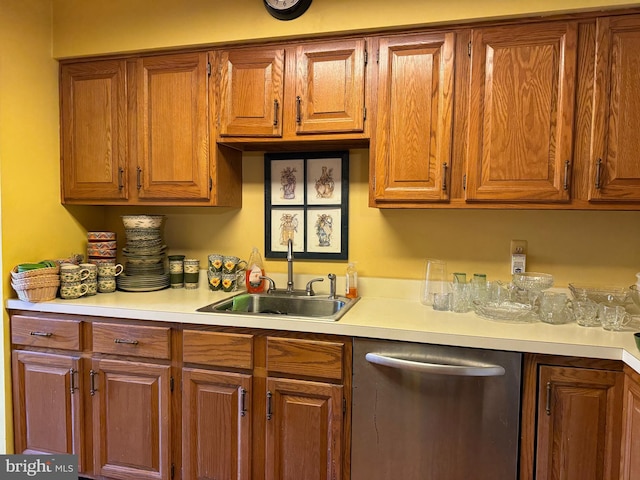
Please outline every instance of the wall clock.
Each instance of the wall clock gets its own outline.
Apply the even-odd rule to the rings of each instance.
[[[309,7],[312,1],[313,0],[263,0],[266,10],[275,18],[282,20],[291,20],[303,15]]]

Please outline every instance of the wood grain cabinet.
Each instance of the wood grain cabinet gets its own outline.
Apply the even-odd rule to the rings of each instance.
[[[91,472],[87,455],[91,447],[87,426],[84,421],[86,411],[84,401],[84,361],[81,357],[81,321],[43,318],[30,315],[14,315],[11,322],[11,342],[19,348],[12,351],[12,372],[15,454],[78,454],[79,473]]]
[[[209,82],[210,63],[207,52],[186,52],[181,53],[89,62],[65,63],[61,64],[61,103],[62,201],[69,204],[140,205],[210,205],[239,206],[241,202],[241,161],[239,152],[210,147],[209,102],[210,91]]]
[[[623,398],[623,416],[622,439],[622,456],[620,478],[622,480],[631,480],[636,478],[640,478],[640,374],[625,365],[625,374]]]
[[[640,150],[640,98],[638,94],[640,87],[640,15],[623,16],[598,18],[596,24],[595,88],[592,133],[592,153],[589,166],[589,201],[594,203],[611,202],[640,202],[640,162],[637,155]]]
[[[333,41],[314,42],[268,47],[247,47],[218,51],[219,91],[217,117],[219,142],[243,148],[254,143],[266,144],[285,141],[368,140],[368,132],[365,120],[366,112],[366,39],[345,39]]]
[[[370,180],[371,204],[414,202],[432,202],[447,201],[450,196],[450,172],[452,161],[454,88],[455,32],[392,36],[379,39],[377,106],[375,134],[372,139],[372,175]]]
[[[624,379],[621,365],[617,362],[604,362],[572,359],[548,358],[532,355],[525,360],[525,387],[523,391],[523,438],[521,456],[521,479],[598,479],[605,480],[618,478],[620,466],[620,428],[622,416],[621,403]]]
[[[468,129],[469,133],[465,197],[467,202],[523,202],[560,203],[570,201],[573,137],[578,29],[578,23],[569,21],[479,28],[472,31],[470,88],[471,94]]]

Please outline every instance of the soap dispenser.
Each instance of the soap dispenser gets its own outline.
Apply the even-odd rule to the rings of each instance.
[[[247,263],[246,274],[246,287],[248,293],[260,293],[264,291],[265,287],[265,281],[261,277],[265,276],[264,266],[261,255],[257,247],[253,247]]]
[[[354,263],[348,263],[346,274],[346,281],[345,296],[348,298],[355,298],[358,296],[357,283],[357,271]]]

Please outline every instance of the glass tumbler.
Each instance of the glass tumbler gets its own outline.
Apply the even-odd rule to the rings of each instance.
[[[422,304],[429,306],[433,306],[435,293],[436,294],[442,295],[450,293],[449,284],[447,276],[447,267],[445,261],[436,259],[427,259],[425,263],[425,270],[422,284],[420,300]]]

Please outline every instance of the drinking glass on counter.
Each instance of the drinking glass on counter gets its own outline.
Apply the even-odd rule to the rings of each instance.
[[[422,304],[430,306],[434,305],[434,298],[436,294],[442,295],[450,293],[449,284],[447,276],[447,267],[445,261],[436,259],[427,259],[425,263],[425,271],[422,284],[420,300]],[[441,297],[440,301],[444,301]]]

